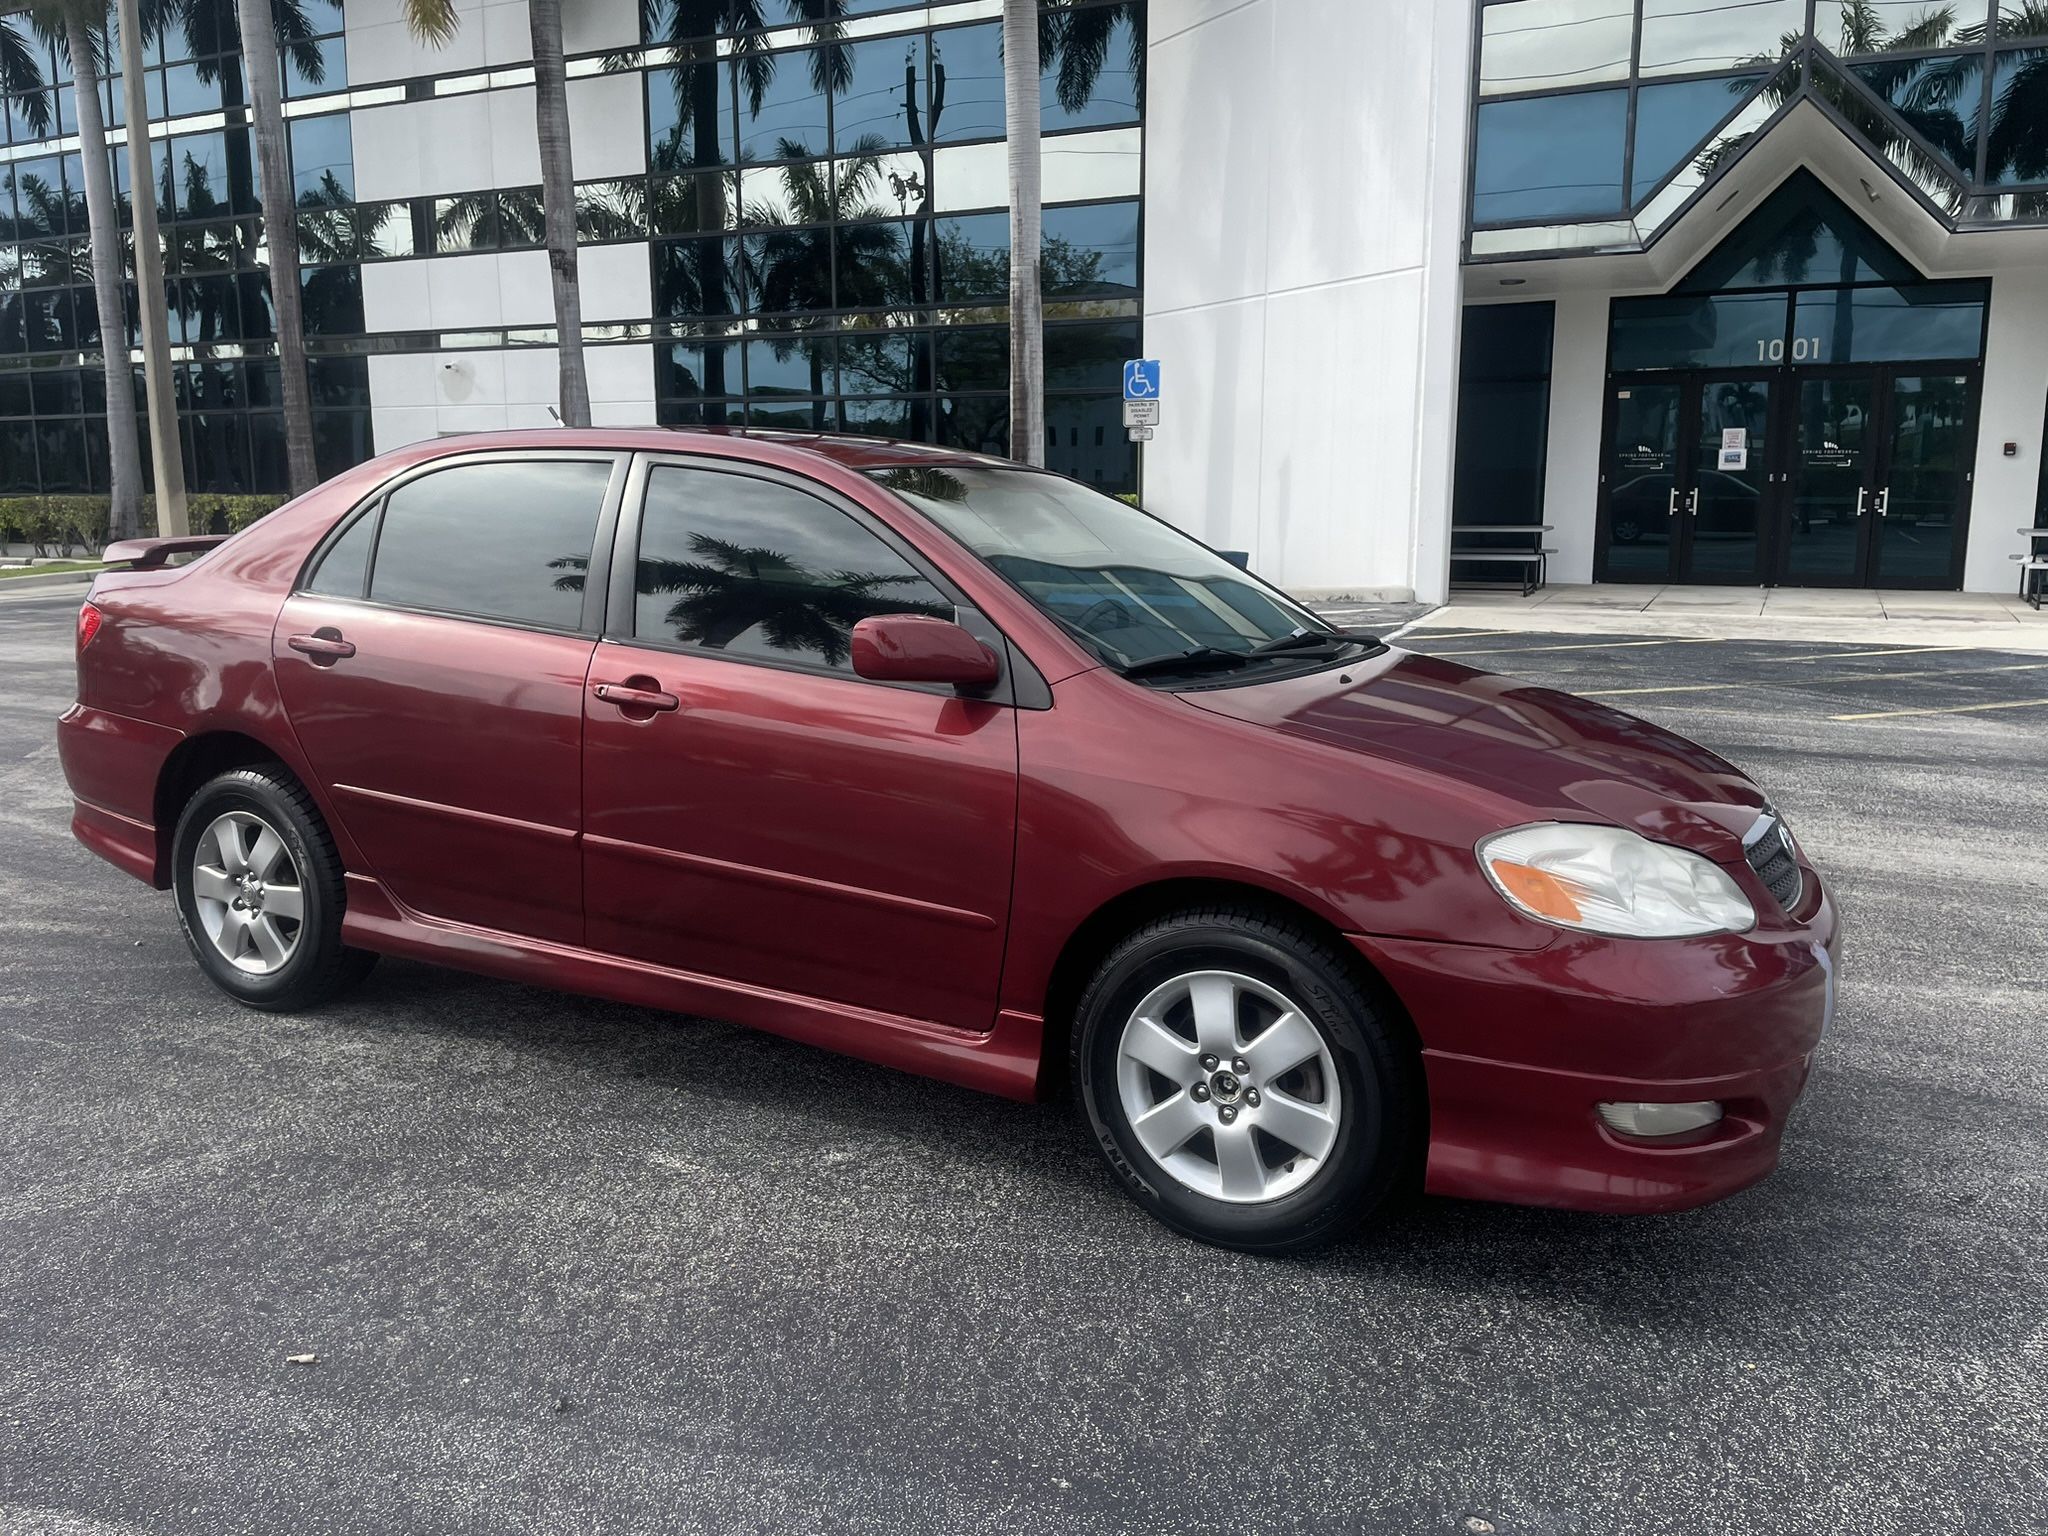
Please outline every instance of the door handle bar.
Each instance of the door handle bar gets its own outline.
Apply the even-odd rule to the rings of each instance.
[[[1867,487],[1859,487],[1855,514],[1858,519],[1862,518],[1865,514],[1868,491]]]
[[[308,656],[343,659],[356,655],[356,645],[337,636],[310,634],[289,636],[287,643],[289,647]]]
[[[1687,494],[1687,517],[1696,517],[1700,490],[1696,487]]]
[[[623,708],[639,708],[660,711],[676,711],[679,707],[679,697],[665,691],[641,689],[618,683],[601,682],[592,685],[593,694],[601,701]]]
[[[1881,518],[1888,517],[1889,487],[1888,485],[1879,490],[1876,503],[1877,515]]]

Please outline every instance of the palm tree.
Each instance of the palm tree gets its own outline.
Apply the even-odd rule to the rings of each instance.
[[[110,453],[108,539],[130,537],[139,532],[142,476],[138,428],[134,404],[124,300],[123,244],[112,182],[103,108],[101,61],[104,55],[106,18],[104,0],[42,0],[29,14],[38,36],[67,50],[73,75],[91,260],[96,330],[106,373],[106,416]],[[10,28],[0,29],[0,90],[17,103],[32,129],[45,134],[50,128],[48,102],[40,87],[40,72],[24,38]]]
[[[1045,460],[1043,309],[1039,260],[1042,226],[1041,80],[1037,0],[1003,0],[1003,59],[1011,237],[1010,288],[1010,386],[1011,458],[1041,467]]]
[[[278,24],[272,0],[236,0],[262,202],[277,334],[288,482],[294,496],[311,488],[318,480],[305,347],[298,234],[287,128],[282,111],[282,81]],[[304,76],[316,82],[324,77],[324,63],[314,48],[294,56]],[[279,0],[279,9],[294,10],[291,0]]]
[[[544,244],[548,254],[558,354],[558,417],[564,426],[581,427],[591,425],[588,379],[584,354],[578,258],[578,205],[575,191],[562,26],[562,0],[528,0],[529,27],[535,78],[536,133],[541,177],[541,204]],[[410,30],[423,42],[440,45],[453,36],[459,23],[453,0],[401,0]]]

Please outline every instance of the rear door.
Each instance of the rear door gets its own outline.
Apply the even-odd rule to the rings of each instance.
[[[627,459],[609,454],[521,453],[441,459],[399,482],[331,534],[281,613],[273,638],[274,667],[293,730],[370,870],[403,905],[428,916],[564,943],[582,942],[580,861],[582,697],[599,621],[603,572]]]
[[[878,684],[853,675],[847,638],[854,622],[872,614],[921,611],[964,622],[1003,649],[1001,638],[881,523],[798,477],[709,459],[641,462],[627,497],[607,624],[585,699],[585,895],[590,947],[755,986],[978,1031],[994,1023],[1009,905],[1017,790],[1015,709],[943,687]]]

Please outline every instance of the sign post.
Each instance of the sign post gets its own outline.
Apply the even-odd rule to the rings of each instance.
[[[1135,443],[1152,440],[1155,428],[1160,420],[1160,362],[1155,359],[1133,359],[1125,362],[1123,372],[1123,418],[1129,440]]]

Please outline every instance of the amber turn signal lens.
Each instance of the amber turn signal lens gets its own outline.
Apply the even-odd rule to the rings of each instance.
[[[1544,917],[1566,922],[1577,922],[1582,916],[1581,908],[1574,899],[1567,883],[1551,873],[1531,866],[1500,861],[1489,865],[1494,877],[1504,890],[1529,911]]]

